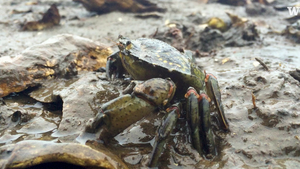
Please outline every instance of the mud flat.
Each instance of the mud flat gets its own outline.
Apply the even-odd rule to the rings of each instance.
[[[160,8],[165,8],[167,12],[161,12],[148,14],[126,13],[115,11],[99,15],[88,11],[81,4],[70,1],[49,1],[41,0],[36,3],[32,1],[16,1],[8,0],[0,3],[0,63],[7,66],[6,61],[17,60],[36,45],[45,44],[46,40],[59,36],[75,36],[84,39],[85,48],[79,47],[86,54],[94,44],[95,51],[100,43],[105,45],[105,49],[110,52],[117,50],[116,44],[119,33],[131,39],[143,37],[153,37],[167,42],[178,48],[192,49],[197,55],[196,62],[204,70],[215,75],[218,79],[221,90],[225,113],[230,125],[230,133],[225,133],[216,132],[216,137],[220,148],[218,156],[211,160],[207,160],[201,156],[193,149],[190,139],[186,133],[190,132],[184,120],[179,121],[161,158],[160,164],[161,168],[192,168],[196,167],[213,168],[297,168],[300,164],[300,124],[299,120],[300,108],[300,85],[299,78],[300,52],[297,33],[297,29],[287,32],[287,27],[292,25],[291,21],[285,19],[290,17],[288,10],[275,10],[272,6],[289,5],[297,1],[276,1],[270,5],[257,4],[256,8],[248,5],[236,6],[217,3],[205,3],[194,0],[187,0],[183,8],[182,1],[176,0],[171,1],[153,0]],[[94,115],[102,104],[118,96],[126,84],[110,84],[101,70],[87,69],[83,70],[84,64],[73,64],[66,58],[45,67],[35,67],[36,72],[43,70],[35,80],[26,81],[29,85],[0,99],[0,146],[5,150],[5,146],[27,140],[42,140],[52,142],[72,143],[81,141],[76,139],[83,128],[86,121]],[[126,164],[130,168],[146,167],[152,148],[156,129],[160,124],[163,114],[153,114],[134,124],[114,138],[106,147]],[[255,25],[255,31],[250,27],[247,34],[244,27],[229,28],[227,32],[208,30],[202,34],[203,28],[210,18],[217,17],[226,22],[231,22],[226,12],[248,20]],[[27,21],[36,21],[42,18],[40,13],[44,13],[54,2],[57,6],[61,17],[60,24],[40,31],[22,31],[22,25]],[[65,55],[74,58],[81,55],[73,51],[75,45],[71,47],[65,43],[66,47],[61,49]],[[52,57],[41,54],[35,58],[36,65],[43,65]],[[21,66],[32,64],[34,60],[26,59]],[[21,74],[17,78],[29,77],[29,75]],[[256,108],[253,104],[252,93],[255,97]],[[90,140],[97,140],[91,135]],[[264,64],[259,63],[256,58]]]

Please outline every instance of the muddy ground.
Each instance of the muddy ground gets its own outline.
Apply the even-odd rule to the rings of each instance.
[[[284,19],[290,17],[288,10],[278,11],[269,6],[267,10],[256,15],[250,15],[246,11],[244,6],[233,6],[216,3],[205,4],[195,0],[188,0],[184,2],[177,0],[152,0],[160,6],[167,9],[167,13],[159,13],[160,18],[138,18],[132,13],[113,12],[100,15],[86,11],[80,4],[70,1],[38,1],[37,5],[30,5],[29,1],[8,1],[1,1],[0,14],[0,58],[13,58],[29,47],[41,43],[54,36],[61,34],[73,34],[105,44],[116,50],[115,43],[119,34],[134,39],[145,36],[150,38],[158,28],[158,33],[167,30],[166,22],[174,22],[188,25],[193,24],[195,28],[212,17],[218,17],[228,20],[226,11],[256,23],[259,36],[253,44],[239,47],[225,46],[211,47],[215,54],[204,57],[197,57],[196,62],[204,70],[215,75],[218,79],[221,90],[225,113],[230,125],[230,133],[219,133],[219,155],[212,160],[206,160],[193,149],[186,134],[189,130],[183,120],[179,120],[179,124],[173,133],[165,152],[162,156],[160,164],[161,168],[295,168],[300,165],[300,124],[299,120],[300,108],[300,83],[288,73],[300,68],[299,44],[291,39],[273,32],[279,32],[285,29],[289,23]],[[50,103],[37,102],[42,97],[31,98],[27,95],[36,96],[30,90],[20,93],[13,93],[3,99],[6,105],[2,104],[1,111],[3,117],[9,116],[20,109],[27,112],[28,119],[16,125],[12,122],[0,121],[9,128],[0,128],[0,145],[15,143],[24,140],[47,140],[57,142],[82,142],[76,139],[82,127],[71,129],[76,124],[72,122],[72,118],[66,120],[73,124],[65,130],[57,128],[63,122],[61,112],[64,106],[53,107]],[[79,79],[76,83],[64,81],[60,83],[49,81],[43,86],[56,88],[55,92],[64,99],[77,98],[67,103],[71,105],[75,103],[81,104],[73,111],[84,112],[88,106],[91,110],[82,118],[86,120],[92,117],[101,104],[119,95],[121,89],[108,84],[103,73],[98,72],[79,75]],[[145,167],[149,159],[156,129],[163,115],[152,114],[117,136],[107,147],[121,158],[131,168]],[[41,18],[40,12],[46,11],[52,3],[56,3],[62,17],[60,25],[40,31],[20,31],[20,24],[26,21],[36,20]],[[265,70],[254,58],[262,59],[270,71]],[[25,11],[31,8],[32,12],[17,14],[12,14],[13,10]],[[253,108],[252,93],[255,95],[257,108]],[[89,87],[82,86],[85,80],[91,82]],[[60,85],[65,83],[65,88],[60,90],[56,85]],[[81,93],[87,93],[97,97],[91,98]],[[287,1],[279,1],[276,3],[287,3]],[[193,22],[198,16],[198,21]],[[99,79],[104,81],[97,83]],[[77,93],[72,90],[76,88]]]

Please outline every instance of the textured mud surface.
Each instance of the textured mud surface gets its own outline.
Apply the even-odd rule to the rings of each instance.
[[[153,0],[159,7],[166,8],[168,12],[149,15],[141,15],[137,18],[135,13],[114,12],[100,15],[86,11],[81,5],[71,1],[40,1],[35,5],[30,1],[2,1],[0,9],[0,59],[0,71],[18,74],[20,79],[25,78],[26,84],[20,84],[22,89],[17,88],[12,91],[19,91],[26,90],[20,93],[12,93],[5,97],[0,99],[0,145],[6,150],[5,146],[25,140],[40,140],[69,143],[85,141],[77,138],[83,128],[86,121],[94,115],[102,104],[113,98],[119,96],[121,90],[125,85],[108,83],[104,73],[82,70],[60,57],[73,52],[66,43],[60,44],[67,46],[53,56],[62,59],[46,67],[38,67],[53,59],[44,51],[38,51],[33,55],[27,52],[27,57],[20,60],[27,48],[38,45],[50,38],[60,34],[71,34],[90,39],[89,43],[102,43],[116,51],[115,43],[119,34],[134,39],[145,36],[161,39],[173,45],[177,48],[186,48],[199,51],[196,62],[204,70],[215,75],[218,79],[221,90],[225,113],[230,125],[230,134],[216,133],[219,141],[220,152],[218,156],[212,160],[206,160],[193,149],[189,135],[189,130],[184,120],[180,119],[161,158],[160,164],[161,168],[189,168],[194,167],[217,168],[295,168],[300,165],[300,124],[299,120],[300,108],[300,96],[299,67],[300,63],[299,46],[296,34],[290,34],[283,36],[277,33],[283,30],[291,23],[284,19],[290,17],[287,10],[278,11],[269,6],[262,7],[244,6],[230,6],[217,3],[203,4],[195,0],[187,0],[183,8],[182,1],[165,1]],[[106,147],[120,158],[131,168],[146,167],[151,152],[156,129],[160,125],[163,114],[153,113],[130,127],[112,140]],[[242,39],[243,29],[229,29],[232,33],[209,30],[203,33],[203,24],[213,17],[219,17],[226,21],[230,20],[225,11],[247,19],[256,25],[259,37]],[[41,19],[40,12],[44,12],[55,2],[61,16],[60,25],[36,32],[30,31],[21,31],[21,25],[26,21],[32,21]],[[36,63],[36,70],[45,70],[36,77],[18,72],[27,72],[26,65]],[[262,60],[270,71],[265,70],[255,58]],[[64,70],[69,67],[73,68],[76,73],[66,74]],[[256,108],[254,108],[252,101],[252,92],[256,98]],[[14,78],[8,82],[3,77],[4,84],[19,81]],[[276,1],[278,5],[295,1]],[[19,60],[23,63],[13,64],[12,60]],[[49,72],[54,73],[55,77],[48,78]],[[178,30],[169,28],[173,23]],[[5,151],[1,151],[1,156],[6,156]],[[95,135],[89,135],[89,139],[94,139]],[[38,62],[40,58],[44,58],[44,62]],[[38,60],[31,56],[39,56]]]

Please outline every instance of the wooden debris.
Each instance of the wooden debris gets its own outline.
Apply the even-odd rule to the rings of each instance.
[[[230,60],[230,58],[226,58],[222,60],[222,64],[224,64]]]
[[[269,71],[268,67],[264,64],[266,63],[263,63],[260,59],[256,58],[254,59],[259,62],[267,71]]]
[[[158,7],[157,4],[153,3],[148,0],[73,0],[74,2],[78,2],[82,4],[87,10],[92,12],[96,12],[99,14],[108,13],[114,11],[131,12],[135,13],[152,12],[156,11],[159,12],[164,12],[167,10],[166,9]]]
[[[252,101],[254,108],[258,108],[256,106],[256,101],[255,103],[256,99],[256,98],[254,94],[253,93],[252,91],[251,95],[252,93]]]
[[[43,16],[43,18],[41,20],[37,21],[32,21],[25,23],[25,24],[22,28],[23,32],[25,30],[33,31],[37,31],[40,30],[57,25],[60,23],[60,15],[58,10],[55,4],[53,4],[47,11]]]
[[[145,19],[152,18],[156,18],[157,19],[162,18],[162,15],[156,12],[151,12],[147,13],[143,13],[137,14],[134,16],[137,18]]]

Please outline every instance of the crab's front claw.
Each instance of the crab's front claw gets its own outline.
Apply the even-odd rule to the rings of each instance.
[[[89,133],[95,133],[99,130],[101,140],[115,136],[128,127],[139,120],[160,108],[162,108],[167,105],[172,99],[176,90],[176,87],[173,81],[169,79],[154,78],[144,82],[136,81],[131,82],[133,85],[128,88],[133,88],[133,92],[130,94],[125,94],[114,99],[102,105],[100,110],[94,118],[89,120],[86,126],[85,131]]]
[[[108,79],[111,80],[115,79],[116,78],[121,78],[125,72],[125,69],[123,68],[121,60],[119,56],[119,52],[116,52],[112,54],[113,55],[108,56],[106,66],[106,74]]]
[[[85,128],[85,132],[92,133],[96,133],[96,129],[100,126],[102,125],[104,118],[105,120],[105,115],[102,110],[101,108],[100,110],[95,117],[96,118],[93,118],[89,119],[87,123]]]
[[[221,127],[224,131],[229,131],[229,125],[226,118],[225,117],[223,105],[221,99],[221,94],[217,79],[216,77],[211,74],[206,74],[206,76],[205,80],[207,93],[209,97],[213,100],[218,112],[218,115],[219,123]]]
[[[156,106],[153,106],[147,102],[149,101],[133,96],[135,95],[126,94],[116,98],[102,105],[100,110],[94,118],[88,121],[86,126],[85,131],[89,133],[95,133],[101,130],[100,138],[101,140],[106,139],[103,137],[114,137],[129,126],[155,110],[156,110]]]
[[[166,110],[167,112],[167,114],[164,119],[162,124],[158,130],[158,131],[151,156],[149,164],[149,167],[156,167],[158,163],[160,156],[162,153],[164,149],[164,145],[165,145],[169,137],[169,136],[173,129],[176,124],[178,118],[180,117],[181,105],[180,103],[175,103],[177,104],[174,104]]]

